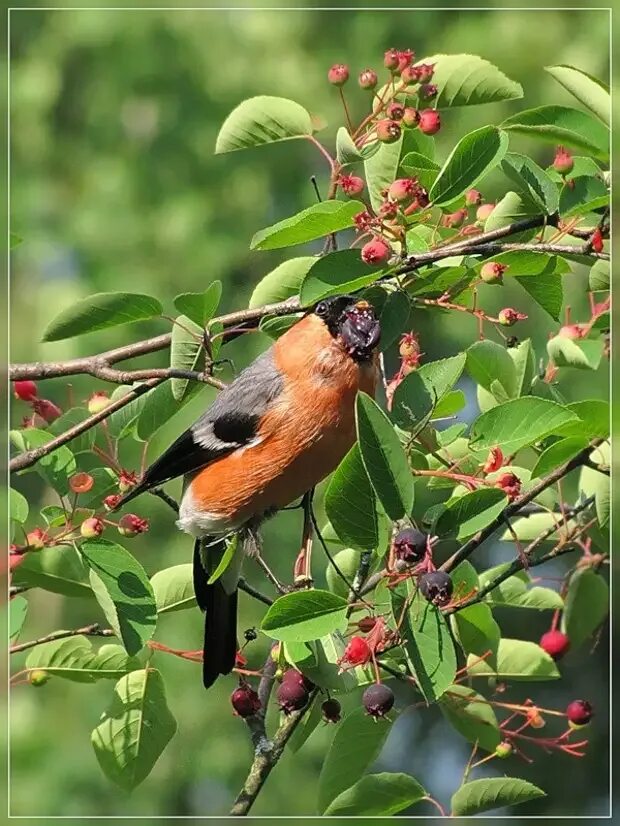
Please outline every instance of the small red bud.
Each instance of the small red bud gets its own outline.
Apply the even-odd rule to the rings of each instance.
[[[393,101],[388,105],[386,109],[386,113],[389,119],[396,121],[400,121],[403,116],[405,108],[403,103],[397,101]]]
[[[573,168],[574,162],[572,154],[562,146],[558,146],[554,157],[553,166],[554,170],[563,176],[571,172]]]
[[[31,549],[37,549],[39,550],[43,548],[45,543],[46,535],[44,531],[37,527],[27,534],[26,539],[27,546]]]
[[[404,178],[393,181],[388,190],[388,198],[398,203],[405,203],[410,201],[415,197],[418,192],[419,188],[417,180],[413,178]]]
[[[409,49],[404,50],[397,51],[398,59],[397,73],[401,74],[404,69],[410,65],[415,57],[415,53]]]
[[[26,380],[22,380],[13,382],[14,396],[18,399],[26,402],[33,401],[37,396],[37,386],[34,381]]]
[[[464,209],[459,209],[454,212],[444,215],[442,221],[443,226],[450,228],[458,228],[462,226],[467,217],[467,211]]]
[[[401,75],[401,80],[407,85],[412,85],[418,83],[420,79],[420,73],[417,66],[407,66],[402,70]]]
[[[106,511],[111,511],[115,509],[118,505],[122,498],[121,494],[112,494],[107,496],[103,500],[103,505]]]
[[[83,521],[80,527],[80,533],[84,538],[91,539],[100,536],[104,529],[104,524],[102,520],[96,517],[90,517]]]
[[[366,664],[371,659],[371,650],[365,638],[358,636],[353,636],[349,641],[342,656],[337,663],[342,666],[357,666]]]
[[[384,53],[384,67],[392,71],[397,69],[399,65],[399,54],[397,50],[392,48],[388,50]]]
[[[488,261],[481,267],[480,274],[481,279],[486,283],[491,284],[499,284],[503,283],[503,274],[508,269],[508,265],[497,262]]]
[[[335,64],[328,70],[328,81],[333,85],[340,87],[346,83],[349,77],[349,68],[344,64]]]
[[[415,68],[417,68],[418,78],[420,83],[427,83],[433,78],[434,72],[434,64],[420,64]]]
[[[369,90],[373,90],[377,85],[378,79],[377,75],[375,71],[371,69],[366,69],[361,72],[358,78],[359,86],[363,89]]]
[[[149,530],[149,521],[141,518],[134,514],[125,514],[120,518],[118,525],[118,530],[124,537],[132,537]]]
[[[94,414],[101,412],[111,403],[111,401],[107,393],[103,391],[96,391],[88,398],[87,406],[89,413]]]
[[[338,182],[342,190],[347,196],[352,197],[360,194],[364,189],[364,182],[362,178],[354,175],[341,175]]]
[[[419,129],[425,134],[430,135],[434,135],[440,130],[441,122],[440,115],[437,110],[427,109],[420,112]]]
[[[376,133],[379,141],[390,144],[398,140],[401,134],[401,129],[399,124],[395,121],[388,119],[381,119],[376,124]]]
[[[604,241],[601,229],[597,227],[591,237],[591,242],[592,250],[597,253],[602,253],[604,246]]]
[[[496,746],[495,751],[496,756],[503,759],[509,757],[513,752],[513,748],[512,744],[508,741],[502,741]]]
[[[420,87],[419,94],[421,100],[431,100],[437,96],[438,90],[437,85],[428,83],[424,84]]]
[[[503,490],[511,501],[515,499],[520,495],[521,489],[521,480],[514,473],[508,472],[503,474],[495,481],[494,486]]]
[[[402,124],[409,128],[413,128],[417,127],[420,119],[420,116],[418,110],[412,107],[406,107],[403,112],[402,119]]]
[[[119,477],[118,483],[119,489],[121,493],[125,493],[132,489],[136,485],[137,481],[137,475],[134,471],[121,470]]]
[[[482,196],[479,191],[474,189],[469,189],[465,194],[465,203],[469,206],[480,205],[482,201]]]
[[[361,254],[362,259],[366,264],[373,265],[385,263],[389,259],[391,252],[390,247],[382,240],[376,237],[375,239],[367,243],[362,247]]]
[[[511,308],[503,308],[498,314],[498,322],[505,326],[513,326],[518,321],[527,319],[527,315],[521,313]]]
[[[476,212],[476,218],[478,222],[482,224],[486,221],[493,211],[496,205],[495,203],[486,203],[479,206]]]
[[[34,399],[32,402],[32,406],[36,413],[40,415],[48,424],[56,420],[60,416],[62,415],[62,410],[51,401],[44,399]]]

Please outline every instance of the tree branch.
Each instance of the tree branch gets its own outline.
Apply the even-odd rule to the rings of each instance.
[[[456,551],[452,556],[441,565],[440,569],[449,572],[453,570],[460,562],[467,558],[487,539],[497,530],[504,525],[506,520],[516,515],[524,505],[529,503],[547,488],[558,481],[574,469],[584,464],[593,450],[606,440],[601,438],[593,439],[587,447],[570,460],[561,465],[526,493],[507,506],[490,524],[476,534]]]
[[[9,648],[9,654],[18,653],[44,643],[80,635],[109,637],[115,636],[115,632],[111,629],[101,629],[97,622],[82,628],[66,631],[58,631],[32,641],[27,642],[14,645]]]
[[[525,568],[526,562],[530,567],[534,567],[562,554],[574,550],[574,547],[566,547],[572,537],[565,537],[551,555],[536,560],[532,558],[532,553],[551,536],[565,526],[566,521],[573,518],[580,513],[588,509],[594,502],[593,495],[580,504],[564,512],[564,519],[550,526],[533,539],[527,547],[523,550],[523,554],[517,557],[504,571],[478,591],[471,598],[444,612],[446,616],[457,612],[473,604],[480,602],[492,591],[507,579]]]

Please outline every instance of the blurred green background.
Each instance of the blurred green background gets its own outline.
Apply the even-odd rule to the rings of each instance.
[[[524,86],[525,100],[447,111],[437,141],[441,160],[465,132],[540,103],[573,103],[573,99],[542,70],[544,65],[568,63],[608,80],[608,14],[604,11],[320,11],[301,8],[297,11],[14,11],[11,15],[11,230],[26,239],[13,255],[11,302],[12,361],[56,360],[92,353],[167,330],[165,322],[142,323],[55,344],[39,344],[39,334],[49,319],[72,301],[95,291],[126,290],[156,294],[172,312],[172,299],[178,292],[202,290],[216,277],[224,281],[223,311],[244,307],[256,282],[289,254],[285,251],[249,253],[252,233],[314,202],[310,175],[325,185],[325,162],[308,143],[299,140],[215,158],[214,139],[225,116],[242,99],[259,93],[291,97],[326,119],[329,125],[318,137],[329,144],[342,120],[337,93],[326,83],[326,71],[333,62],[348,62],[354,75],[365,67],[379,68],[386,47],[414,48],[419,57],[439,52],[480,54]],[[18,685],[11,697],[11,813],[15,815],[209,815],[226,813],[250,766],[251,750],[245,726],[229,712],[233,678],[222,679],[208,695],[201,688],[199,666],[158,653],[154,661],[164,672],[169,703],[180,728],[148,779],[130,796],[114,787],[101,775],[88,739],[111,695],[111,682],[83,685],[55,679],[40,690]],[[596,648],[568,655],[559,684],[528,684],[510,695],[561,708],[573,697],[587,697],[598,708],[587,758],[579,760],[537,752],[532,766],[512,757],[499,770],[534,780],[549,796],[519,809],[518,814],[604,814],[608,811],[607,694],[608,642],[605,633]],[[396,724],[378,764],[382,770],[410,771],[444,804],[459,782],[469,749],[435,712],[409,709]],[[314,814],[317,777],[332,731],[321,727],[299,754],[284,756],[254,807],[254,814]],[[170,512],[161,502],[144,497],[136,510],[152,520],[152,530],[129,546],[149,572],[190,560],[190,541],[176,532]],[[22,640],[101,619],[96,603],[34,591]],[[417,324],[426,361],[455,353],[475,339],[475,323],[469,318],[421,314]],[[286,578],[299,536],[300,514],[290,511],[275,518],[265,529],[265,546],[275,568]],[[540,353],[554,323],[514,284],[495,299],[492,288],[482,296],[490,310],[513,305],[531,314],[518,335],[531,335]],[[163,616],[156,638],[174,647],[199,648],[202,622],[196,610]],[[548,624],[549,614],[505,611],[497,616],[505,635],[537,639]],[[153,457],[195,418],[213,393],[207,388],[151,440],[149,456]],[[563,388],[571,400],[607,393],[607,367],[594,374],[573,373]],[[239,369],[269,343],[259,333],[233,342],[225,352]],[[575,321],[587,318],[583,269],[564,279]],[[553,158],[553,146],[515,138],[514,145],[546,167]],[[31,473],[17,483],[33,504],[47,504],[49,493]],[[249,598],[242,595],[240,629],[258,623],[262,612]],[[62,406],[67,403],[66,381],[48,381],[44,394]],[[90,379],[73,380],[75,399],[82,400],[100,386]],[[488,201],[504,192],[499,175],[480,186]],[[350,106],[359,118],[367,100],[351,83]],[[260,640],[249,649],[250,662],[258,668],[267,646]],[[157,354],[132,366],[165,365],[165,354]],[[125,464],[139,465],[139,446],[134,445]],[[16,404],[12,419],[14,427],[28,411]],[[413,698],[400,692],[398,707],[407,708]],[[250,562],[246,567],[250,580],[261,582]],[[509,558],[506,546],[493,559]],[[432,815],[422,804],[414,813]]]

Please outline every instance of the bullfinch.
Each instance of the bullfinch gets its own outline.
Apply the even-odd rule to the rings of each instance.
[[[119,502],[119,508],[141,493],[180,476],[184,477],[177,527],[195,537],[193,576],[197,603],[205,613],[203,680],[205,687],[234,668],[237,649],[236,621],[238,581],[243,557],[262,520],[306,494],[337,467],[356,439],[355,398],[358,390],[374,396],[378,378],[377,350],[381,328],[370,303],[346,294],[321,301],[223,389],[206,412],[147,469],[137,485]],[[237,548],[223,573],[215,581],[209,582],[227,547],[223,537],[238,536]]]

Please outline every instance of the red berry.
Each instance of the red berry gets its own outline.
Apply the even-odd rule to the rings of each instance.
[[[83,521],[80,527],[80,533],[85,538],[91,539],[101,535],[104,529],[104,524],[102,520],[96,517],[90,517]]]
[[[398,59],[398,64],[396,72],[399,74],[407,67],[410,65],[415,57],[415,53],[409,49],[404,50],[397,51]]]
[[[398,203],[405,203],[410,201],[419,193],[419,185],[415,178],[396,179],[388,189],[388,198]]]
[[[551,630],[543,634],[539,642],[540,647],[555,660],[561,659],[570,648],[570,641],[567,635],[557,630]]]
[[[527,315],[521,313],[511,308],[503,308],[498,314],[498,322],[505,326],[512,326],[518,321],[527,319]]]
[[[423,574],[419,577],[417,582],[419,590],[428,601],[437,606],[444,606],[448,604],[452,595],[453,589],[453,584],[451,578],[446,572],[439,570]]]
[[[378,80],[377,74],[374,70],[370,69],[366,69],[361,72],[358,78],[359,86],[363,89],[371,90],[375,88],[377,84]]]
[[[94,484],[94,479],[89,473],[81,472],[73,475],[69,480],[69,486],[74,493],[80,494],[89,492],[92,488]]]
[[[562,146],[558,146],[556,152],[553,163],[553,167],[555,171],[564,176],[572,171],[574,164],[572,153],[571,153]]]
[[[118,528],[119,533],[126,537],[132,537],[149,530],[149,521],[141,518],[134,514],[126,514],[119,519]]]
[[[445,227],[454,228],[458,228],[462,226],[467,217],[467,211],[464,209],[459,209],[452,213],[446,214],[443,218],[442,222]]]
[[[436,85],[427,83],[421,86],[419,91],[420,99],[423,100],[430,100],[436,97],[438,92],[438,89]]]
[[[336,723],[340,721],[341,717],[341,704],[335,699],[331,698],[322,703],[321,707],[322,715],[325,722],[329,722]]]
[[[331,84],[339,87],[344,85],[347,81],[349,77],[349,68],[344,64],[335,64],[328,70],[328,80]]]
[[[420,83],[427,83],[433,78],[434,72],[434,64],[420,64],[415,68],[417,69],[418,77]]]
[[[394,694],[390,688],[382,683],[378,683],[369,686],[364,692],[362,699],[363,704],[368,714],[376,719],[384,717],[393,707],[395,700]]]
[[[17,399],[28,402],[34,400],[37,396],[37,386],[34,381],[26,380],[16,381],[13,383],[14,394]]]
[[[402,119],[404,112],[405,107],[403,103],[397,101],[393,101],[387,106],[386,111],[387,116],[392,120],[398,121]]]
[[[410,564],[420,562],[424,557],[428,547],[429,535],[415,528],[409,528],[401,531],[397,534],[393,541],[393,545],[396,558]]]
[[[425,134],[430,135],[434,135],[440,130],[441,122],[440,116],[438,110],[427,109],[420,112],[419,129]]]
[[[398,140],[401,134],[401,128],[397,122],[389,119],[381,119],[376,124],[376,133],[379,141],[390,144]]]
[[[482,195],[479,191],[474,189],[469,189],[465,194],[465,202],[468,206],[472,206],[481,204],[482,199]]]
[[[111,511],[115,509],[118,505],[122,498],[121,494],[113,494],[106,496],[103,500],[103,504],[106,511]]]
[[[44,548],[45,543],[46,535],[44,531],[37,527],[27,534],[26,539],[26,543],[28,548],[35,549],[40,549]]]
[[[397,50],[392,48],[388,50],[384,53],[384,67],[392,71],[397,69],[399,65],[399,54]]]
[[[234,710],[235,715],[245,718],[249,717],[257,713],[261,708],[261,703],[257,693],[248,683],[242,683],[231,695],[230,699]]]
[[[132,489],[137,483],[137,474],[134,472],[125,470],[121,470],[119,477],[118,483],[119,489],[121,493],[125,493]]]
[[[508,265],[497,262],[488,261],[481,267],[480,274],[481,279],[486,283],[491,284],[501,284],[503,281],[503,274],[508,269]]]
[[[570,703],[566,710],[566,715],[570,723],[579,726],[585,725],[589,723],[594,713],[592,706],[588,701],[582,700],[575,700]]]
[[[398,203],[391,201],[385,201],[380,204],[379,208],[378,213],[381,219],[385,220],[389,220],[395,218],[398,213]]]
[[[418,66],[407,66],[402,70],[401,75],[401,80],[407,85],[412,85],[418,83],[420,79],[420,74]]]
[[[601,229],[597,227],[591,237],[591,242],[592,250],[597,253],[602,253],[604,246],[604,241]]]
[[[278,689],[277,694],[277,698],[280,709],[287,715],[294,711],[302,709],[307,704],[309,697],[309,692],[303,683],[290,679],[288,680],[283,680]]]
[[[418,110],[412,107],[405,107],[402,118],[402,124],[407,127],[412,128],[416,127],[419,123],[420,117]]]
[[[410,362],[415,361],[416,365],[422,355],[418,339],[415,333],[410,332],[402,335],[399,344],[399,353],[402,359]]]
[[[89,413],[94,414],[101,412],[111,403],[111,400],[106,392],[102,391],[96,391],[88,398],[87,406]]]
[[[51,401],[44,399],[34,399],[32,402],[32,406],[36,413],[40,415],[44,419],[46,423],[50,423],[56,420],[60,416],[62,415],[62,410]]]
[[[486,221],[493,211],[495,207],[495,203],[487,203],[479,206],[476,212],[476,218],[478,222],[483,223]]]
[[[366,264],[373,265],[385,263],[389,259],[391,252],[390,247],[382,240],[376,237],[375,239],[367,243],[362,247],[361,254],[362,259]]]
[[[353,636],[349,641],[342,656],[338,661],[338,665],[343,665],[357,666],[366,664],[371,659],[371,650],[369,645],[365,638],[358,636]]]
[[[362,178],[354,175],[341,175],[339,179],[339,184],[345,194],[350,197],[358,195],[364,190],[364,182]]]

